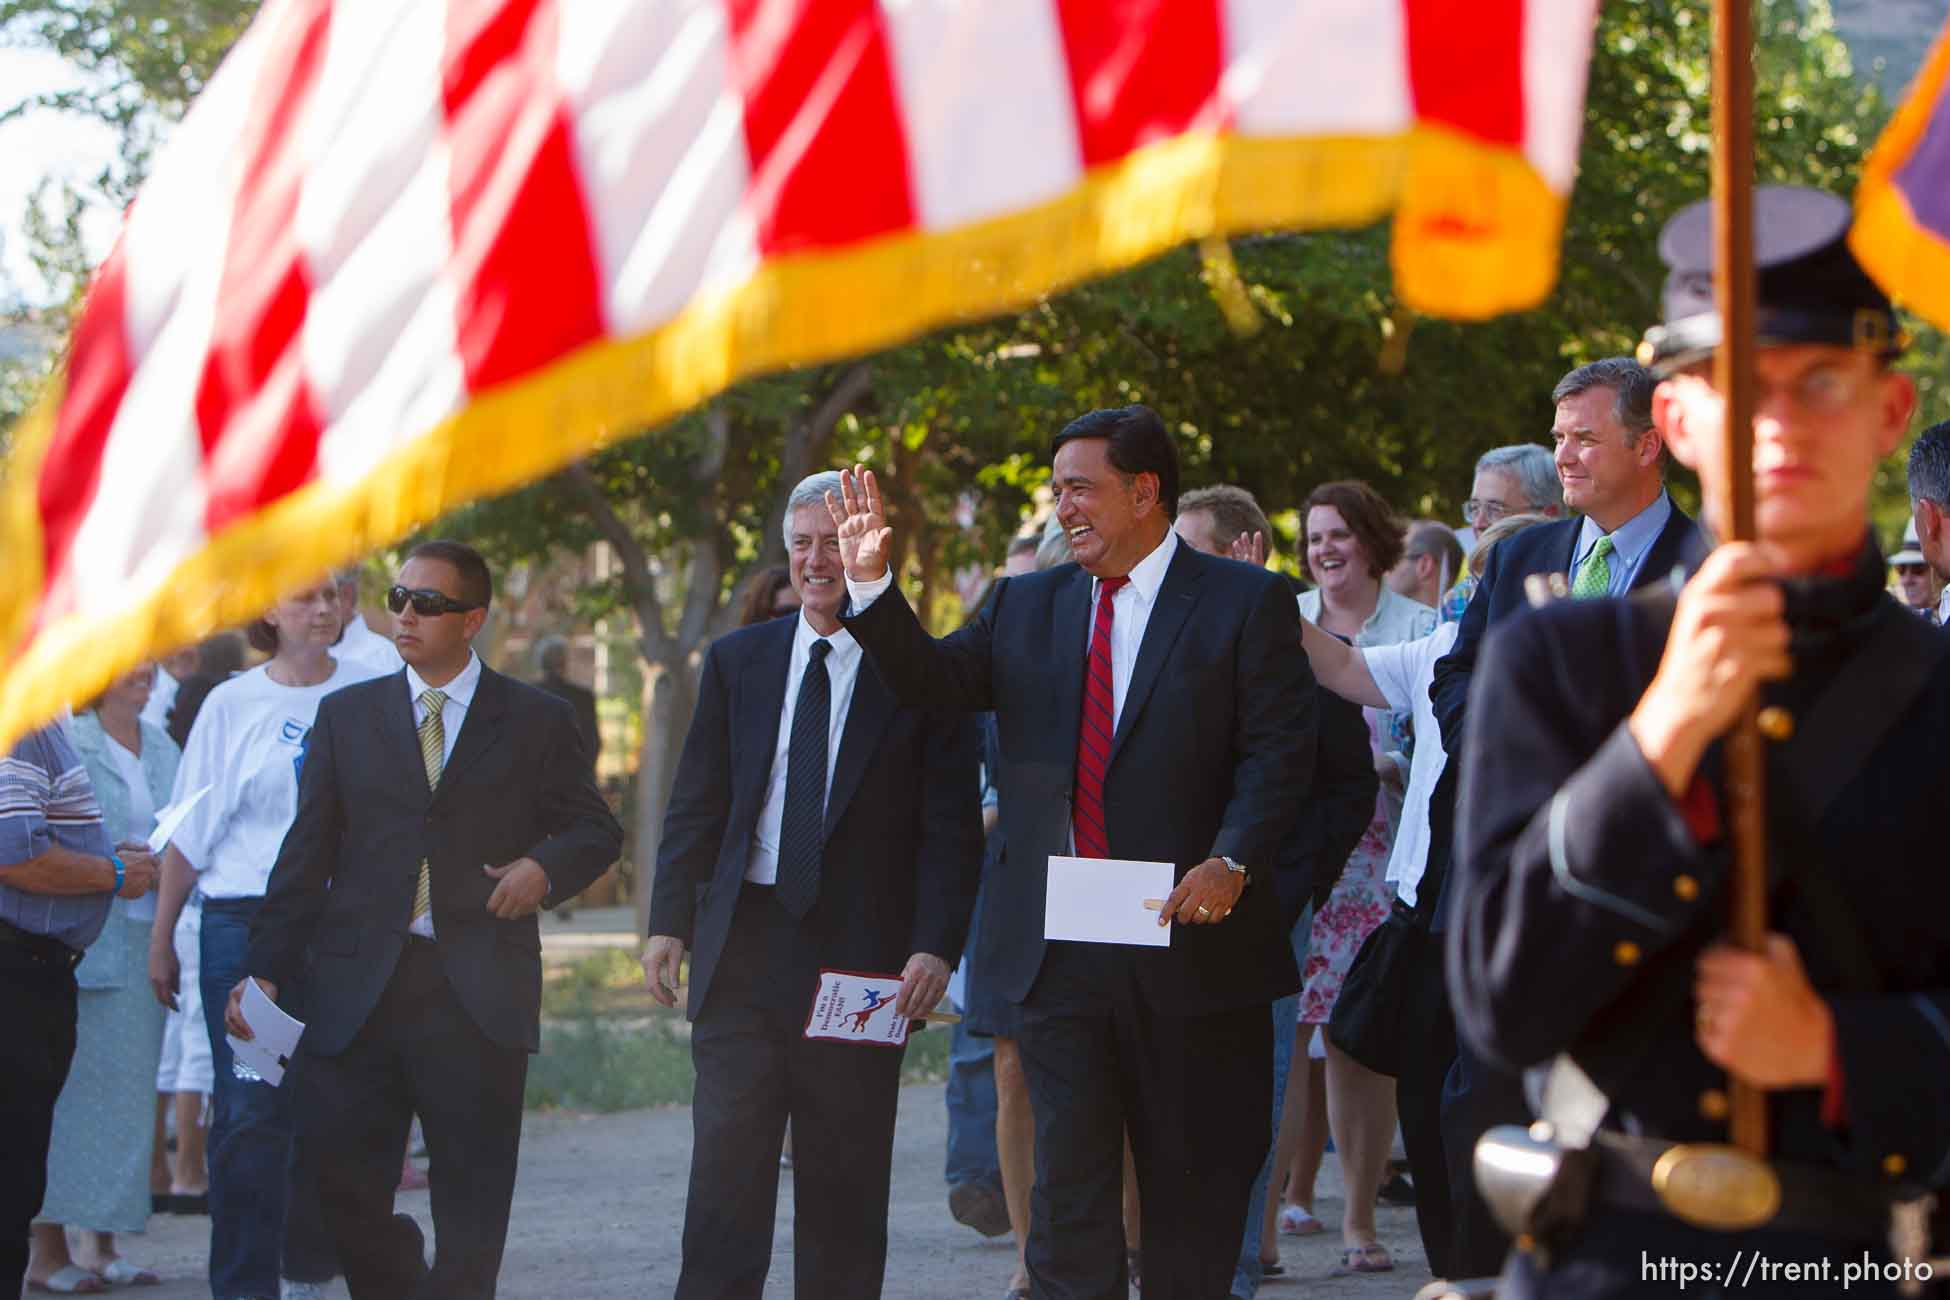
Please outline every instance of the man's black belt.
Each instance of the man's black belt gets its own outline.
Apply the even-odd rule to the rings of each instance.
[[[0,945],[27,955],[36,961],[63,969],[72,970],[82,958],[82,952],[55,938],[31,932],[4,920],[0,920]]]
[[[1779,1182],[1779,1208],[1760,1226],[1761,1230],[1800,1233],[1845,1242],[1886,1242],[1889,1233],[1891,1208],[1895,1195],[1872,1186],[1833,1167],[1773,1161],[1769,1164]],[[1633,1137],[1607,1132],[1595,1136],[1591,1145],[1598,1161],[1592,1192],[1594,1202],[1619,1210],[1667,1216],[1673,1213],[1657,1192],[1655,1172],[1662,1158],[1679,1145],[1669,1141]]]

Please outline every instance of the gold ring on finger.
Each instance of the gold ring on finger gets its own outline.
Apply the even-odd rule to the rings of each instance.
[[[1197,908],[1197,915],[1201,918],[1205,918],[1210,916],[1210,909],[1202,905]]]

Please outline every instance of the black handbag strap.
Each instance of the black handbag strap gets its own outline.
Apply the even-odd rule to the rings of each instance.
[[[1773,771],[1780,787],[1770,799],[1771,854],[1781,876],[1792,881],[1805,901],[1808,919],[1848,993],[1871,993],[1881,986],[1879,970],[1851,903],[1818,853],[1815,831],[1842,789],[1851,783],[1891,729],[1906,713],[1950,652],[1950,635],[1903,609],[1886,596],[1875,609],[1865,643],[1797,723],[1794,743],[1778,752]]]

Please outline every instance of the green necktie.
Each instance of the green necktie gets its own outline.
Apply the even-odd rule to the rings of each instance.
[[[1608,559],[1614,549],[1612,536],[1606,535],[1600,538],[1577,572],[1571,590],[1572,597],[1580,599],[1606,596],[1610,593],[1611,571]]]

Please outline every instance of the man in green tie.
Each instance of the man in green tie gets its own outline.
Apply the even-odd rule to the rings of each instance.
[[[1663,486],[1664,444],[1650,417],[1654,376],[1631,358],[1615,357],[1589,363],[1566,374],[1552,390],[1554,460],[1571,517],[1528,529],[1496,546],[1461,621],[1454,647],[1436,666],[1431,696],[1446,752],[1459,756],[1473,671],[1489,630],[1527,607],[1526,578],[1553,574],[1578,597],[1615,595],[1663,581],[1698,542],[1695,523],[1673,505]],[[1500,1266],[1508,1244],[1477,1194],[1469,1171],[1475,1138],[1492,1125],[1528,1120],[1519,1079],[1473,1056],[1465,1045],[1444,1086],[1442,1128],[1455,1184],[1451,1194],[1457,1208],[1456,1276],[1492,1274]],[[1446,928],[1447,909],[1438,902],[1436,928]]]

